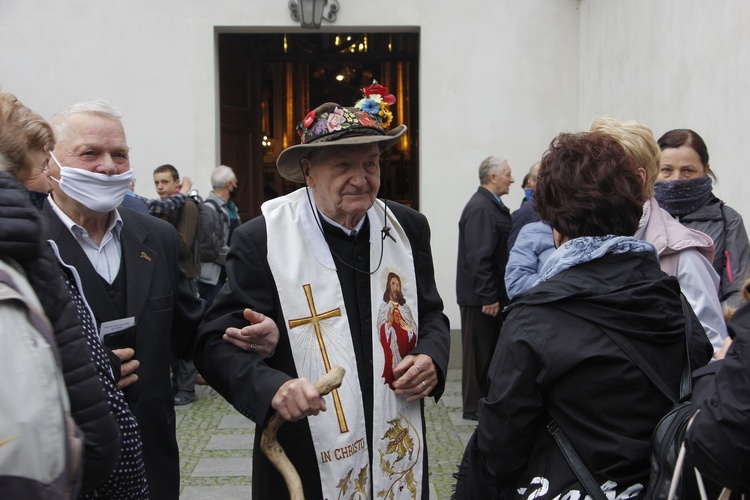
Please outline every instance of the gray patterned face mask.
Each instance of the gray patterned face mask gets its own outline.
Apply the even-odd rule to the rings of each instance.
[[[50,178],[59,184],[61,190],[69,197],[95,212],[102,213],[108,213],[121,204],[128,189],[134,174],[132,169],[121,174],[109,175],[91,172],[87,170],[62,166],[51,152],[49,153],[60,169],[60,179]]]
[[[665,180],[656,181],[654,185],[654,196],[657,200],[660,207],[666,210],[673,216],[682,216],[693,212],[705,204],[712,194],[712,178],[707,176],[697,178],[665,181]]]

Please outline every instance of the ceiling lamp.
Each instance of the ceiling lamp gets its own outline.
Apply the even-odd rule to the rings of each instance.
[[[293,20],[300,22],[301,27],[312,29],[319,29],[323,18],[330,22],[334,22],[339,8],[339,4],[337,0],[289,0],[289,8],[291,12],[291,16]]]

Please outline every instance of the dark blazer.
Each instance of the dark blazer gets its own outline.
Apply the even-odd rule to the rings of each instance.
[[[123,262],[126,275],[126,317],[135,317],[137,327],[136,340],[136,357],[141,363],[137,371],[139,381],[125,389],[126,398],[140,426],[149,491],[152,498],[177,499],[179,495],[179,457],[175,431],[174,402],[169,373],[171,347],[178,356],[186,357],[190,355],[196,328],[205,310],[205,303],[193,295],[179,263],[179,239],[173,227],[167,222],[126,209],[118,209],[124,223],[120,234]],[[56,241],[63,261],[77,269],[81,277],[83,290],[98,323],[118,318],[102,279],[96,272],[80,246],[49,205],[45,204],[44,213],[48,222],[46,238]]]
[[[511,217],[509,209],[499,202],[489,190],[480,186],[464,208],[459,223],[459,237],[456,288],[457,299],[459,306],[479,307],[499,302],[501,308],[509,303],[504,282],[504,275],[509,253],[509,249],[507,245],[509,232],[511,228]]]
[[[286,488],[281,477],[260,450],[260,435],[272,411],[271,400],[283,383],[297,376],[288,336],[274,280],[267,262],[267,235],[265,219],[259,216],[234,231],[226,266],[228,282],[216,298],[199,329],[195,359],[196,365],[208,383],[247,417],[256,422],[253,468],[253,498],[283,498]],[[449,352],[449,324],[443,312],[443,304],[436,287],[430,245],[430,232],[426,217],[413,210],[389,201],[388,206],[403,227],[409,239],[414,257],[419,311],[419,341],[412,354],[425,353],[433,359],[438,375],[438,384],[430,396],[438,398],[443,392]],[[227,327],[246,323],[241,313],[247,306],[274,319],[280,330],[280,338],[274,355],[264,361],[254,354],[241,350],[222,340],[222,334]],[[306,499],[322,498],[316,457],[306,418],[296,422],[287,422],[280,428],[277,437],[301,476]],[[368,359],[361,364],[357,356],[358,368],[361,373],[367,373]],[[423,492],[428,495],[429,476],[425,476]],[[380,252],[380,243],[370,242],[373,251]],[[366,408],[368,395],[363,392],[363,400]],[[364,295],[357,295],[365,301]]]
[[[508,239],[508,252],[510,253],[521,230],[524,226],[531,223],[540,221],[541,217],[537,213],[534,208],[533,202],[527,202],[518,209],[512,213],[512,224]]]

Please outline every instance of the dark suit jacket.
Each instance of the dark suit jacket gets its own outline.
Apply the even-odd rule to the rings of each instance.
[[[260,216],[234,231],[226,266],[228,280],[199,328],[195,359],[196,366],[209,384],[246,416],[257,423],[253,468],[253,498],[284,498],[286,490],[282,479],[260,450],[260,435],[272,411],[271,400],[283,383],[297,377],[289,340],[274,280],[267,261],[267,243],[266,220]],[[430,244],[430,232],[426,217],[413,210],[389,201],[388,206],[403,227],[409,239],[414,257],[419,309],[419,342],[412,354],[424,353],[432,357],[438,373],[438,384],[430,396],[439,397],[444,389],[450,342],[448,321],[442,311],[443,305],[435,284]],[[246,306],[275,319],[280,331],[280,339],[274,355],[264,362],[257,355],[243,351],[221,340],[225,327],[246,324],[241,313]],[[300,474],[307,499],[322,498],[316,457],[306,418],[296,422],[286,422],[276,436]],[[362,364],[357,356],[359,373],[368,373],[367,359]],[[380,252],[380,241],[371,242],[371,251]],[[425,474],[423,488],[426,498],[429,481]],[[363,393],[363,401],[373,396]]]
[[[510,233],[508,239],[508,252],[509,254],[514,245],[520,231],[524,226],[531,223],[540,221],[541,217],[537,213],[534,208],[533,202],[527,202],[514,212],[512,213],[512,224]]]
[[[508,259],[509,250],[507,245],[509,232],[511,228],[511,218],[509,209],[497,201],[492,193],[485,188],[480,186],[464,208],[459,223],[459,237],[456,286],[458,306],[479,307],[499,302],[501,308],[509,303],[504,282],[505,269]]]
[[[179,356],[186,357],[190,355],[196,327],[204,312],[205,304],[191,293],[189,285],[179,264],[179,240],[176,232],[170,223],[122,207],[119,211],[123,221],[120,237],[126,280],[126,317],[135,317],[137,327],[136,340],[136,357],[141,363],[137,373],[140,379],[124,391],[128,402],[138,422],[143,443],[144,460],[151,498],[177,499],[179,495],[179,456],[175,433],[174,402],[170,379],[170,347]],[[99,324],[118,318],[105,286],[78,243],[49,205],[45,203],[44,214],[48,222],[45,237],[55,241],[65,262],[75,267],[80,275],[85,296]]]

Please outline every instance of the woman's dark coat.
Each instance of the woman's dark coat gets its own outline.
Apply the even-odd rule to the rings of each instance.
[[[602,327],[624,334],[676,392],[685,360],[685,322],[677,279],[661,272],[656,256],[647,252],[632,252],[623,254],[612,254],[565,270],[515,298],[505,311],[507,315],[489,372],[491,383],[489,396],[479,404],[478,444],[489,472],[494,475],[507,497],[516,497],[520,488],[525,488],[524,498],[534,495],[541,499],[553,499],[558,495],[577,490],[582,496],[586,494],[549,434],[547,426],[551,418],[557,422],[599,484],[606,483],[619,494],[626,490],[637,496],[648,480],[650,436],[657,423],[672,404],[614,342],[602,331]],[[713,350],[700,324],[693,314],[691,338],[691,362],[695,368],[707,364]]]
[[[686,446],[693,464],[706,476],[738,493],[750,494],[750,350],[750,302],[746,302],[735,314],[728,324],[729,333],[735,338],[724,360],[713,363],[697,371],[694,375],[693,404],[700,409],[687,434]]]
[[[63,373],[71,406],[72,417],[84,435],[84,453],[82,494],[93,489],[96,485],[107,479],[114,468],[120,453],[120,441],[119,428],[112,414],[81,328],[75,307],[61,277],[55,257],[46,242],[41,237],[42,213],[30,202],[29,193],[12,175],[0,171],[0,254],[11,257],[22,266],[53,327],[61,358]]]

